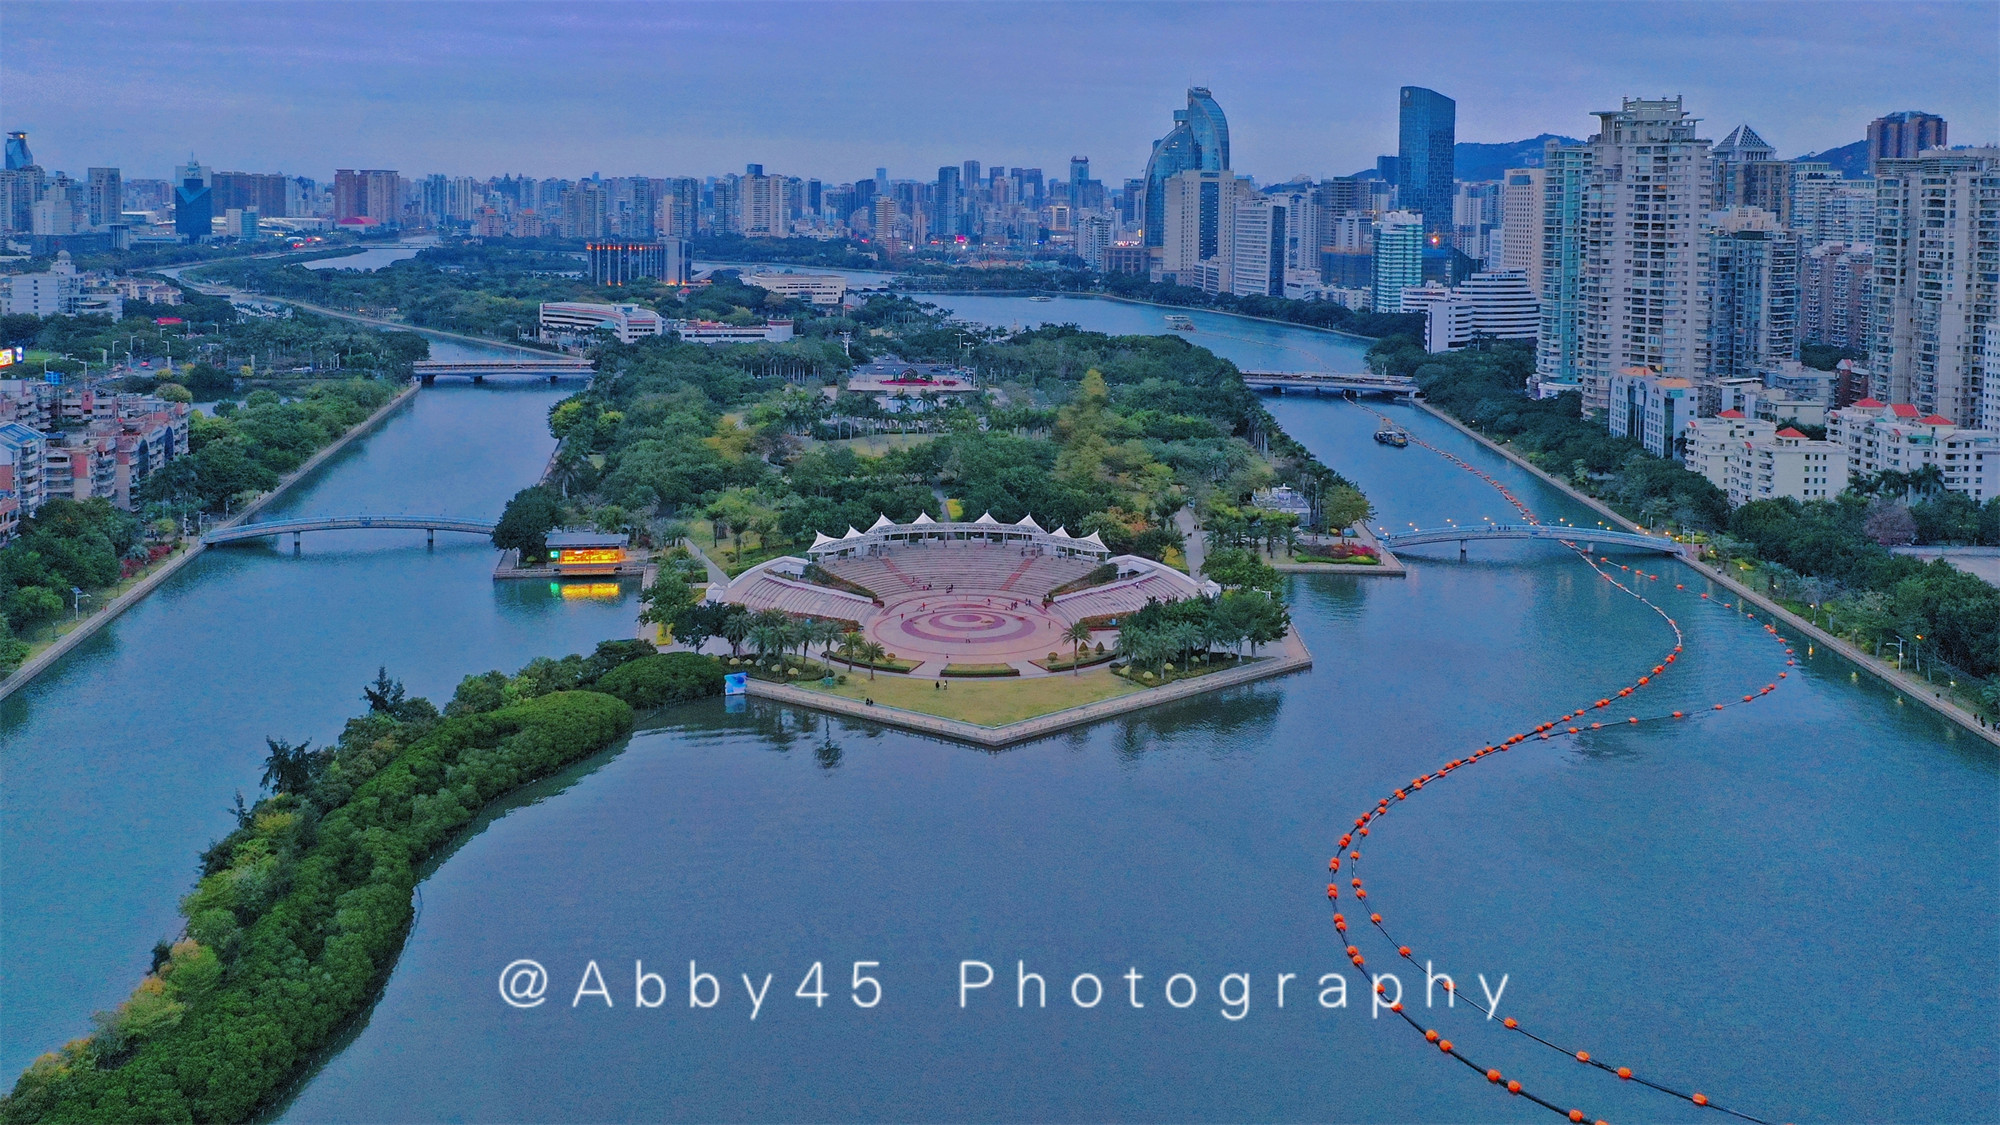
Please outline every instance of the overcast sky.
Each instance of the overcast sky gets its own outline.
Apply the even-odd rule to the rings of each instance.
[[[191,151],[214,168],[329,176],[334,167],[396,168],[406,174],[713,175],[760,161],[771,171],[848,181],[886,165],[892,176],[932,178],[938,165],[970,159],[1056,170],[1081,153],[1107,182],[1137,174],[1190,84],[1209,85],[1231,122],[1234,167],[1263,181],[1354,173],[1396,148],[1397,87],[1427,85],[1458,100],[1458,140],[1500,142],[1552,131],[1582,138],[1620,97],[1682,94],[1712,140],[1746,120],[1786,157],[1852,142],[1883,112],[1916,108],[1945,115],[1958,145],[2000,137],[2000,3],[1296,3],[1292,4],[760,3],[33,3],[0,3],[0,125],[27,130],[40,164],[79,175],[87,165],[121,165],[128,178],[162,177]]]

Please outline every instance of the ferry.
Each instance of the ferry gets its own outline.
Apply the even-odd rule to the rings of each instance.
[[[1032,302],[1047,302],[1052,301],[1052,297],[1045,295],[1035,295],[1028,298]]]
[[[1386,426],[1375,431],[1373,438],[1378,443],[1400,448],[1408,445],[1409,439],[1407,434],[1399,429],[1392,426]]]
[[[1167,324],[1173,330],[1185,332],[1192,332],[1196,330],[1196,326],[1188,316],[1180,314],[1169,314],[1164,317]]]

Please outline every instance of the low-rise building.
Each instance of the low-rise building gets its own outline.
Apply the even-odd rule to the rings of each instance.
[[[1422,287],[1405,288],[1402,297],[1404,312],[1423,312],[1427,315],[1426,346],[1431,353],[1459,350],[1479,340],[1537,340],[1540,326],[1540,306],[1523,271],[1500,270],[1473,274],[1455,288],[1447,289],[1434,282]]]
[[[846,278],[838,274],[816,274],[785,272],[759,272],[742,276],[743,283],[793,299],[805,300],[816,306],[837,307],[842,303],[846,292]]]
[[[1627,367],[1610,377],[1608,389],[1607,426],[1612,435],[1636,439],[1649,452],[1658,457],[1680,459],[1681,453],[1676,439],[1682,436],[1688,421],[1700,414],[1700,392],[1689,379],[1661,375],[1646,367]]]
[[[879,407],[891,413],[918,413],[928,411],[956,398],[975,397],[983,394],[972,369],[944,364],[906,362],[894,356],[885,356],[868,363],[856,365],[849,373],[846,390],[850,393],[872,396]]]
[[[541,340],[560,343],[586,339],[601,330],[610,332],[619,342],[629,344],[646,337],[663,335],[667,324],[654,310],[634,304],[605,304],[581,302],[547,302],[540,305],[539,327]]]
[[[0,495],[18,502],[17,518],[31,518],[46,500],[46,439],[38,430],[18,422],[0,423]]]
[[[39,316],[76,315],[83,295],[83,281],[72,262],[67,250],[58,253],[55,263],[48,272],[14,274],[5,278],[4,312],[11,315],[32,315]]]
[[[2000,431],[1961,428],[1940,414],[1924,415],[1912,404],[1889,404],[1867,397],[1829,415],[1828,438],[1844,448],[1852,475],[1863,476],[1885,471],[1913,474],[1928,466],[1937,466],[1948,490],[1963,494],[1980,503],[2000,495]]]
[[[1771,437],[1777,430],[1775,423],[1749,417],[1742,411],[1731,409],[1710,417],[1688,419],[1683,431],[1684,463],[1688,469],[1701,475],[1717,487],[1726,491],[1729,487],[1731,462],[1749,441]]]
[[[666,327],[678,334],[682,342],[705,344],[776,342],[788,341],[794,338],[794,322],[788,319],[770,320],[762,325],[740,326],[711,321],[669,321]]]
[[[1845,447],[1836,442],[1812,440],[1796,429],[1785,427],[1771,435],[1743,441],[1739,452],[1727,462],[1727,491],[1732,507],[1755,501],[1790,498],[1801,501],[1829,500],[1846,489],[1849,477]]]

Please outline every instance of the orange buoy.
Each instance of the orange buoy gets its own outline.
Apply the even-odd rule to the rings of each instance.
[[[1327,888],[1327,894],[1330,900],[1338,898],[1338,887],[1330,883]]]
[[[1638,717],[1634,716],[1628,718],[1628,724],[1636,724],[1639,722]]]
[[[1699,1106],[1707,1106],[1708,1100],[1704,1094],[1697,1092],[1691,1096],[1690,1100],[1695,1104]]]
[[[1629,1080],[1632,1076],[1632,1072],[1629,1067],[1619,1067],[1616,1073],[1621,1080]]]
[[[1513,1017],[1503,1018],[1503,1026],[1509,1029],[1516,1029],[1518,1026],[1517,1022]]]
[[[1351,838],[1351,834],[1349,835],[1345,835],[1338,841],[1338,846],[1344,848],[1350,844]]]
[[[1650,680],[1650,676],[1641,676],[1637,682],[1638,684],[1643,685],[1647,684]]]
[[[1440,1040],[1440,1036],[1436,1031],[1427,1029],[1425,1033],[1426,1040],[1434,1043]]]
[[[1591,725],[1591,729],[1601,729],[1603,723],[1599,722],[1593,722]]]
[[[1365,899],[1367,896],[1365,889],[1357,889],[1355,892],[1357,898]]]
[[[1362,885],[1362,880],[1357,877],[1351,880],[1351,885],[1358,888]]]
[[[1359,860],[1361,856],[1357,849],[1356,851],[1350,851],[1349,856],[1350,860]]]
[[[1390,1011],[1399,1013],[1403,1011],[1403,1007],[1400,1001],[1390,1005]]]
[[[1672,712],[1672,717],[1678,719],[1684,717],[1683,712],[1679,711]]]
[[[1378,913],[1371,913],[1370,918],[1371,923],[1379,925],[1382,920],[1382,916]]]
[[[1579,728],[1575,727],[1568,728],[1568,733],[1573,734],[1579,733]]]
[[[1450,1053],[1452,1050],[1452,1044],[1450,1040],[1441,1040],[1438,1045],[1441,1052]]]
[[[1522,1088],[1519,1080],[1509,1080],[1505,1086],[1511,1094],[1519,1094]]]
[[[1374,991],[1378,994],[1386,994],[1386,986],[1378,981],[1374,987]]]
[[[1501,1072],[1495,1069],[1489,1069],[1486,1073],[1486,1077],[1489,1082],[1495,1084],[1499,1084],[1503,1078]]]
[[[1575,1056],[1580,1063],[1588,1063],[1590,1058],[1588,1051],[1578,1051]]]
[[[1405,958],[1409,958],[1411,955],[1411,950],[1406,946],[1399,946],[1398,951],[1399,955]]]
[[[1329,865],[1329,870],[1337,872],[1340,862],[1340,858],[1337,856],[1330,858]]]
[[[1568,1114],[1569,1119],[1575,1123],[1580,1123],[1585,1120],[1585,1116],[1580,1109],[1571,1109]]]
[[[1713,709],[1718,710],[1723,709],[1724,705],[1719,703],[1715,705]]]
[[[1778,674],[1778,678],[1781,679],[1787,678],[1788,673],[1782,672]]]
[[[1369,831],[1367,828],[1363,828],[1359,831],[1361,835],[1365,836],[1369,835]]]

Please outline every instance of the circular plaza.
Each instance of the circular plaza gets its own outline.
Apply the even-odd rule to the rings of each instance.
[[[1005,525],[987,515],[967,522],[941,522],[924,515],[905,525],[880,518],[866,531],[852,529],[839,538],[821,534],[804,556],[771,560],[737,577],[717,597],[755,610],[778,609],[793,616],[847,622],[916,677],[958,674],[1042,675],[1051,653],[1067,661],[1074,647],[1068,632],[1079,622],[1092,629],[1091,647],[1115,645],[1115,621],[1153,601],[1170,601],[1204,594],[1203,584],[1161,563],[1134,556],[1112,556],[1096,534],[1074,538],[1064,529],[1044,530],[1031,518]]]

